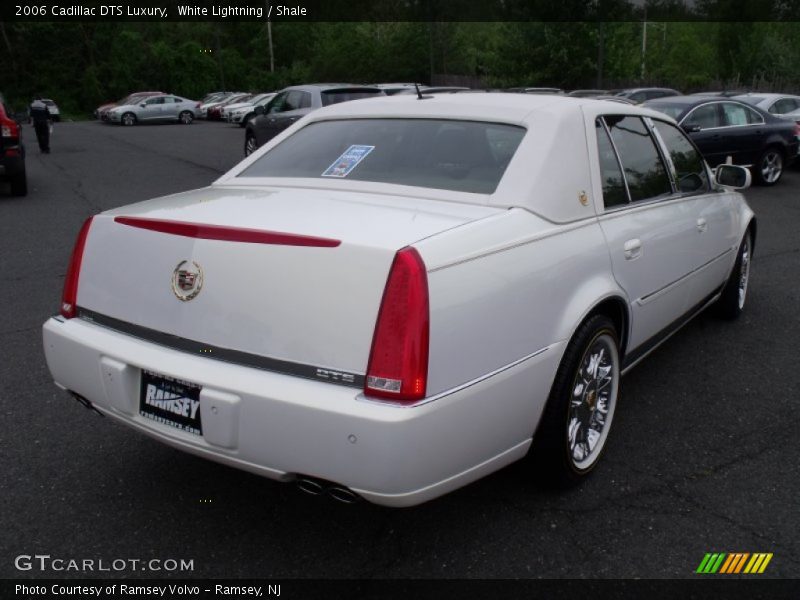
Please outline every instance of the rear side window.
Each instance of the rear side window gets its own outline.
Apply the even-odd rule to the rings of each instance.
[[[665,167],[654,141],[641,119],[633,116],[606,116],[604,119],[620,158],[632,202],[655,198],[672,193],[672,186]]]
[[[678,185],[678,189],[683,193],[702,193],[708,191],[710,187],[707,172],[701,155],[682,131],[676,126],[660,121],[654,121],[654,126],[669,154],[670,160],[674,169],[674,177]]]
[[[337,90],[323,91],[321,95],[322,106],[326,106],[347,101],[384,95],[382,91],[378,89],[374,90]]]
[[[748,124],[748,111],[741,105],[729,103],[722,103],[723,114],[725,119],[725,125],[732,126],[740,126]]]
[[[489,194],[494,192],[526,131],[523,127],[498,123],[429,119],[347,119],[311,123],[283,141],[244,170],[238,177],[285,177],[347,179],[443,189],[455,191]]]
[[[628,204],[628,197],[622,172],[610,139],[601,119],[596,119],[596,130],[599,160],[603,190],[603,200],[605,209]]]
[[[796,100],[792,98],[784,98],[779,100],[771,107],[770,106],[769,112],[775,114],[783,114],[794,111],[800,108],[800,103]]]

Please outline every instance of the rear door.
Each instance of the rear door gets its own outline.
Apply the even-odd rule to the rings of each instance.
[[[627,295],[631,317],[630,349],[646,344],[678,319],[689,309],[694,298],[689,275],[703,261],[697,252],[697,208],[674,188],[668,169],[668,164],[646,122],[639,116],[609,116],[596,119],[595,126],[600,168],[599,179],[602,183],[603,208],[599,220],[608,244],[614,276]]]

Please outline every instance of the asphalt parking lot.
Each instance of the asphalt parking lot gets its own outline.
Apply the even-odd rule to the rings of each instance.
[[[760,220],[746,314],[733,324],[702,314],[626,377],[604,464],[584,486],[562,494],[539,488],[518,464],[429,504],[409,509],[388,509],[366,504],[345,505],[175,451],[86,410],[53,385],[41,349],[40,326],[58,307],[62,283],[75,235],[85,217],[112,207],[209,184],[243,156],[244,130],[223,123],[121,127],[90,122],[56,124],[50,156],[39,154],[31,128],[27,126],[29,197],[15,198],[0,184],[0,415],[0,472],[4,505],[0,515],[0,577],[88,576],[92,573],[19,572],[13,557],[37,553],[66,558],[122,559],[181,558],[194,560],[194,571],[173,575],[203,577],[394,578],[576,578],[691,577],[706,552],[771,552],[775,555],[763,577],[800,577],[800,467],[798,463],[800,340],[800,169],[792,168],[775,188],[753,188],[745,193]],[[170,573],[122,572],[126,575],[163,576]]]

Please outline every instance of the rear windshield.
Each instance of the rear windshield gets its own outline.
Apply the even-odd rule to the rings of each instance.
[[[645,103],[643,107],[658,111],[671,117],[677,121],[688,109],[687,105],[683,104],[670,104],[658,102],[659,103]]]
[[[323,106],[326,106],[352,100],[380,96],[384,95],[382,90],[378,89],[372,90],[337,90],[323,91],[321,94],[321,101]]]
[[[522,127],[504,124],[468,121],[421,119],[349,119],[313,123],[301,129],[268,152],[242,172],[238,177],[285,177],[350,179],[487,194],[493,193],[525,133]]]

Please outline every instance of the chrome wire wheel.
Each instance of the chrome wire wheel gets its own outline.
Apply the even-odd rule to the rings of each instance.
[[[570,465],[578,472],[586,471],[592,467],[602,452],[611,424],[616,406],[620,375],[619,358],[616,341],[608,331],[599,331],[588,345],[573,382],[567,421],[567,449]]]
[[[740,259],[738,283],[738,306],[740,310],[744,307],[748,285],[750,268],[751,249],[750,235],[745,235],[740,253]]]
[[[783,169],[783,155],[777,150],[771,149],[766,151],[762,157],[759,167],[762,180],[768,184],[775,184],[781,176]]]

